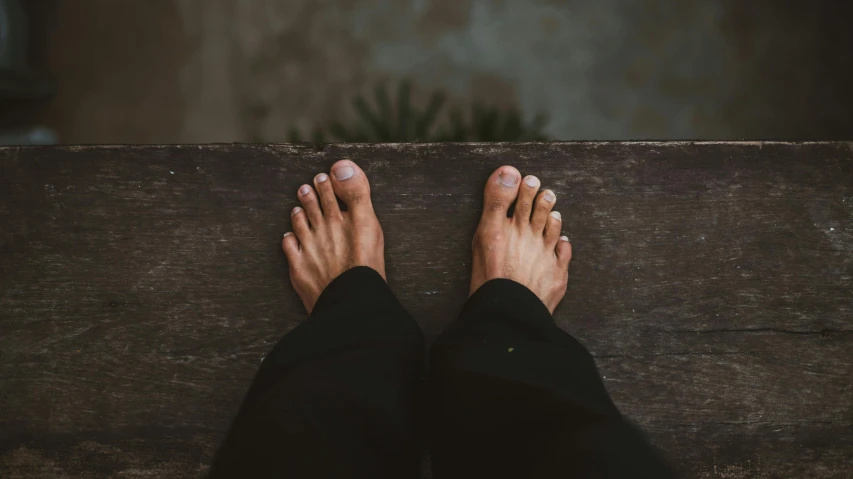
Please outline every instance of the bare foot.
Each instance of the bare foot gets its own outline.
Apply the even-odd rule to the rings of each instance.
[[[308,185],[302,185],[296,194],[302,206],[292,209],[292,221],[293,233],[286,233],[282,241],[282,246],[290,267],[290,278],[295,289],[310,315],[321,293],[331,281],[344,272],[356,266],[370,266],[385,279],[384,246],[384,236],[370,199],[370,187],[365,174],[356,164],[348,160],[340,160],[332,166],[330,175],[320,173],[314,179],[314,188]],[[336,197],[346,206],[347,211],[341,211]]]
[[[516,168],[504,165],[492,174],[485,188],[483,213],[473,241],[473,268],[470,295],[490,279],[505,278],[522,284],[538,296],[552,314],[566,292],[572,249],[567,237],[561,235],[561,215],[552,209],[557,199],[552,191],[546,190],[536,197],[541,183],[535,176],[528,176],[523,179]],[[508,217],[508,210],[514,201],[516,205],[513,217]]]

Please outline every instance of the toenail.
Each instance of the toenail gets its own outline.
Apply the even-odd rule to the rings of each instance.
[[[537,187],[539,184],[539,179],[534,176],[530,176],[525,179],[525,183],[530,187]]]
[[[561,236],[560,239],[562,241],[568,242],[569,240],[567,236]]]
[[[561,220],[561,214],[557,211],[552,211],[550,214],[552,217],[558,220]]]
[[[316,178],[317,182],[320,183],[327,181],[328,177],[326,174],[319,174]]]
[[[310,187],[307,186],[307,185],[300,187],[299,193],[304,196],[304,195],[308,195],[310,191]]]
[[[298,207],[295,207],[292,211],[292,216],[297,214],[302,211],[302,208]]]
[[[508,187],[515,187],[518,183],[519,179],[517,175],[511,172],[506,172],[506,171],[499,174],[498,182],[502,185]]]
[[[544,194],[544,199],[549,202],[551,202],[555,201],[555,197],[554,193],[550,191],[546,191]]]
[[[341,181],[346,180],[354,176],[355,172],[354,167],[347,165],[342,165],[335,169],[334,174],[337,180]]]

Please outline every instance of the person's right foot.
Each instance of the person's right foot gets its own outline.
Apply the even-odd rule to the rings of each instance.
[[[504,165],[492,174],[485,188],[483,213],[473,241],[473,267],[470,294],[474,294],[478,288],[491,279],[504,278],[515,281],[525,286],[538,296],[552,314],[566,292],[572,249],[567,237],[561,235],[561,215],[552,209],[556,201],[554,193],[550,189],[537,196],[541,184],[535,176],[528,176],[523,179],[516,168]],[[508,218],[508,211],[512,203],[516,203],[514,214]]]

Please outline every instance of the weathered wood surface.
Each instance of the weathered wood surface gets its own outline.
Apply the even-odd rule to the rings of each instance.
[[[561,143],[501,145],[330,145],[319,151],[306,146],[215,145],[211,146],[18,148],[0,150],[0,477],[201,477],[266,350],[306,315],[289,285],[279,239],[287,227],[297,187],[341,158],[353,158],[370,174],[376,208],[386,233],[388,274],[392,287],[432,338],[451,322],[466,298],[471,237],[480,210],[482,182],[497,165],[512,164],[554,189],[574,251],[568,295],[556,314],[559,324],[589,346],[619,407],[649,433],[686,478],[850,478],[853,468],[853,144],[705,143]]]

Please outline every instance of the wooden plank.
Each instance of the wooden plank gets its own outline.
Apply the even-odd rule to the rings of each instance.
[[[618,143],[331,145],[321,148],[281,145],[58,147],[0,149],[0,469],[0,477],[201,477],[263,355],[277,339],[306,317],[286,278],[286,264],[278,246],[299,186],[340,158],[354,158],[370,175],[377,213],[386,232],[389,283],[432,338],[451,322],[466,298],[471,238],[481,206],[481,188],[488,174],[501,164],[512,164],[554,189],[574,251],[568,296],[555,314],[559,324],[589,346],[620,409],[645,428],[686,477],[849,477],[853,460],[853,144],[849,143]]]

